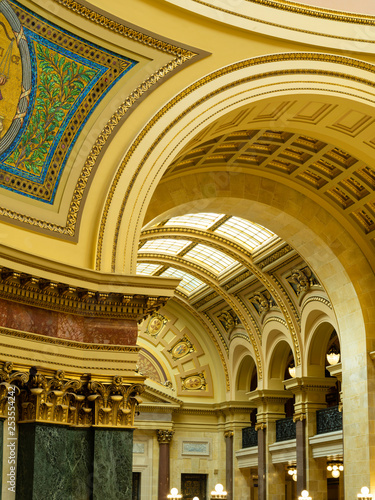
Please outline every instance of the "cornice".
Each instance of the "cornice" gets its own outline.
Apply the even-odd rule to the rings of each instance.
[[[152,297],[135,293],[106,292],[72,286],[65,283],[52,281],[0,267],[0,297],[14,302],[21,303],[44,309],[93,317],[132,319],[138,322],[167,303],[168,297]]]
[[[79,2],[75,0],[52,0],[53,2],[63,6],[67,9],[97,25],[114,32],[122,36],[151,47],[157,50],[168,53],[176,57],[184,59],[189,59],[197,54],[194,49],[161,37],[157,35],[125,21],[97,7],[94,7],[87,2],[83,0]]]

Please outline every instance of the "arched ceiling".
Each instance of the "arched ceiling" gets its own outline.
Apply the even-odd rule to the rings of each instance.
[[[271,129],[242,129],[220,135],[213,134],[211,130],[206,130],[187,147],[183,153],[173,162],[164,176],[164,180],[189,173],[211,169],[222,169],[236,172],[245,171],[261,171],[265,176],[274,174],[291,180],[315,193],[330,204],[334,210],[341,213],[367,242],[375,243],[375,207],[374,203],[375,179],[375,170],[368,164],[342,149],[318,139],[282,130],[272,130]],[[225,119],[216,123],[215,130],[225,129]]]
[[[258,353],[262,340],[262,333],[266,323],[274,320],[292,332],[296,363],[300,365],[299,329],[301,309],[300,296],[312,291],[329,304],[323,288],[314,273],[293,248],[269,230],[248,220],[224,214],[212,213],[191,213],[149,223],[142,231],[138,253],[137,273],[150,276],[175,277],[181,279],[174,299],[183,304],[199,319],[203,328],[210,329],[212,334],[219,339],[221,348],[228,355],[230,343],[237,337],[247,339]],[[261,374],[261,361],[258,357],[258,369]]]

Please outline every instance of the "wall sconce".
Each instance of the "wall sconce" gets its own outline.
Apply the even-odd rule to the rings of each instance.
[[[182,497],[182,495],[180,494],[178,494],[178,489],[176,488],[172,488],[171,491],[171,493],[167,495],[167,498],[172,500],[181,499]]]
[[[218,499],[226,499],[227,497],[227,493],[224,489],[223,485],[219,483],[220,484],[216,484],[215,489],[214,491],[211,491],[211,500]]]
[[[287,468],[288,474],[292,476],[293,481],[297,481],[297,469],[295,465],[289,465]]]
[[[343,462],[340,460],[335,460],[327,463],[327,470],[332,473],[331,474],[333,478],[338,478],[340,475],[340,471],[341,473],[344,469]]]
[[[291,362],[288,368],[289,375],[293,378],[295,378],[296,374],[296,369],[294,363],[295,362]]]
[[[309,492],[307,490],[303,490],[301,493],[301,496],[298,497],[298,500],[312,500],[312,497],[309,496]]]
[[[195,496],[193,499],[194,500],[199,500],[199,498]]]
[[[359,499],[370,500],[373,498],[373,495],[369,493],[369,488],[365,486],[361,488],[361,493],[357,494],[357,498]]]
[[[328,352],[326,356],[328,362],[332,367],[332,365],[336,365],[340,360],[340,354],[335,346],[332,346]]]

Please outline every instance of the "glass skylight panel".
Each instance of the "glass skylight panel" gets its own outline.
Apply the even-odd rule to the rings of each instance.
[[[184,248],[192,242],[188,240],[175,239],[171,238],[165,238],[163,239],[158,239],[146,241],[146,243],[141,247],[140,252],[143,253],[145,252],[150,253],[159,253],[172,255],[176,255]]]
[[[214,232],[218,234],[233,240],[240,244],[241,244],[252,250],[274,236],[274,233],[261,226],[246,220],[236,217],[232,217],[218,227]]]
[[[219,273],[226,269],[235,263],[236,261],[222,252],[215,249],[202,244],[198,244],[192,249],[186,253],[185,258],[189,260],[193,260],[199,263],[205,267],[209,267],[213,270]]]
[[[190,293],[196,289],[204,284],[202,281],[191,275],[183,271],[170,267],[160,275],[163,277],[174,277],[182,279],[179,286],[185,290]]]
[[[199,213],[197,214],[187,214],[182,216],[174,217],[170,219],[166,222],[164,226],[183,227],[190,227],[195,229],[206,230],[210,227],[223,216],[222,214],[208,213]]]
[[[139,263],[138,265],[137,263],[136,274],[151,275],[162,267],[161,265],[157,264]]]

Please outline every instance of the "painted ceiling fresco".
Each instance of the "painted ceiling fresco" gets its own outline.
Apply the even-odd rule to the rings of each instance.
[[[0,3],[0,187],[52,205],[64,167],[81,130],[98,103],[121,77],[136,65],[137,61],[112,52],[80,38],[58,27],[15,2],[4,0]]]

